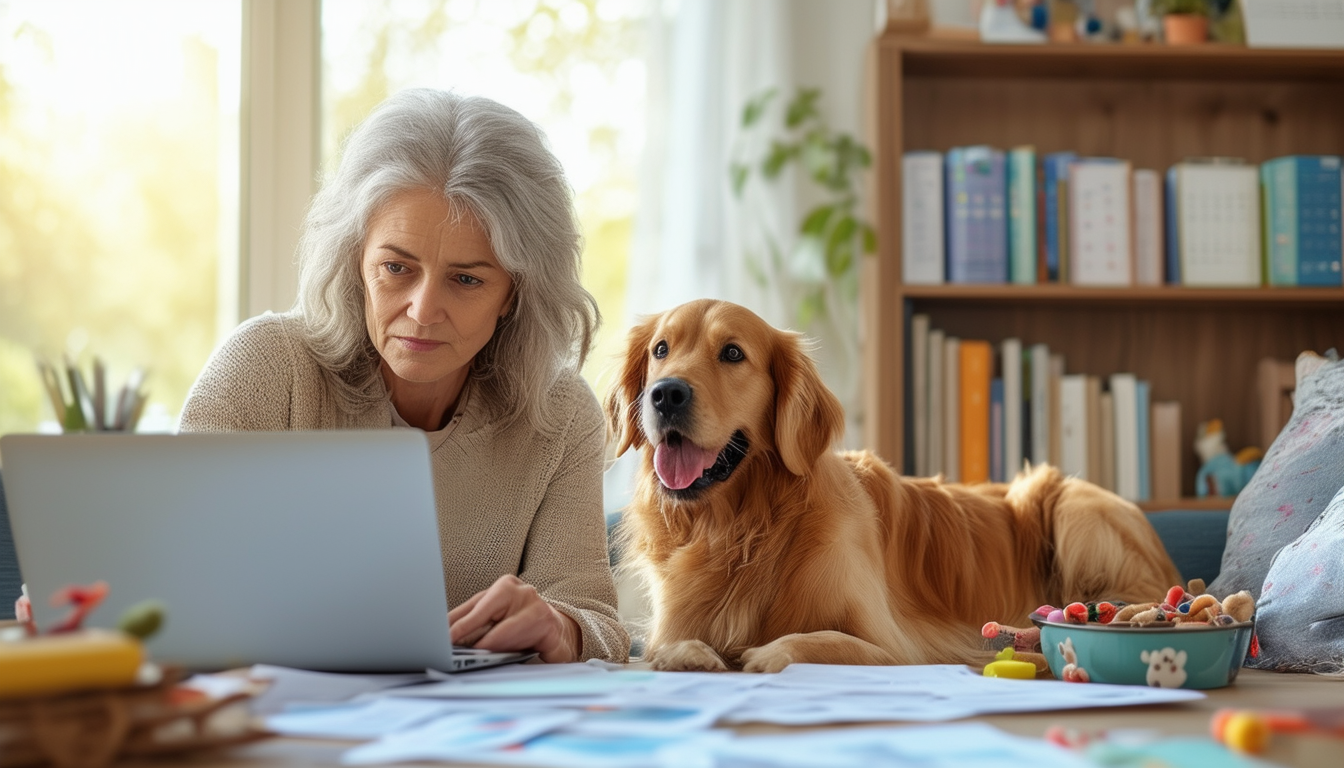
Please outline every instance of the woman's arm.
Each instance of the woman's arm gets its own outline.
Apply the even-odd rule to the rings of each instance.
[[[265,315],[246,321],[214,352],[190,390],[179,421],[179,432],[280,431],[290,429],[290,408],[294,384],[292,350],[279,316]]]
[[[628,660],[630,641],[616,614],[616,593],[609,562],[604,511],[602,507],[602,477],[606,422],[592,390],[576,376],[574,398],[578,401],[564,438],[564,452],[530,527],[519,578],[535,587],[545,601],[557,611],[573,620],[579,630],[578,661],[594,658],[623,663]]]

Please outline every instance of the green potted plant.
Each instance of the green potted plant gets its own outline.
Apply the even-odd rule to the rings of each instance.
[[[1153,0],[1151,9],[1154,15],[1162,16],[1164,37],[1166,42],[1173,45],[1183,45],[1204,43],[1208,37],[1210,8],[1207,0]]]
[[[851,136],[828,127],[818,106],[822,91],[815,88],[800,88],[784,108],[781,123],[770,132],[763,156],[742,159],[741,152],[729,165],[730,180],[735,197],[742,200],[754,172],[766,183],[777,183],[788,166],[796,165],[809,181],[813,190],[813,204],[808,207],[797,227],[797,241],[792,259],[771,242],[768,259],[748,258],[754,279],[763,286],[771,281],[771,276],[791,272],[815,275],[813,279],[805,279],[797,310],[797,321],[805,329],[819,316],[827,314],[827,288],[840,287],[839,295],[831,297],[853,305],[857,300],[858,255],[877,252],[876,231],[860,214],[859,176],[872,162],[868,149]],[[764,123],[779,92],[771,87],[751,98],[742,110],[741,127],[744,132],[770,130]],[[786,260],[812,262],[815,268],[787,269]]]

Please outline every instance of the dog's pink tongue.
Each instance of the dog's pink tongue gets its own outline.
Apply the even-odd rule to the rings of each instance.
[[[688,487],[717,461],[717,452],[700,448],[684,438],[674,447],[665,442],[656,446],[654,458],[655,469],[662,483],[668,488],[675,490],[681,490]]]

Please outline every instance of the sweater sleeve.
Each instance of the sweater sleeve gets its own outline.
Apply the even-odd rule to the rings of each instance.
[[[590,388],[579,379],[575,394],[577,406],[563,440],[564,453],[534,516],[527,538],[520,578],[533,585],[551,606],[573,619],[582,631],[581,661],[593,658],[622,663],[629,659],[630,640],[616,613],[616,594],[608,556],[605,519],[602,508],[602,469],[605,427],[600,407]]]
[[[237,329],[211,357],[190,390],[179,421],[179,432],[280,431],[290,429],[294,376],[290,344],[279,316],[263,315],[247,321]]]

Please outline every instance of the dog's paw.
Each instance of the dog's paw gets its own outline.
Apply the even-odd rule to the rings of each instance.
[[[699,640],[683,640],[656,649],[649,654],[647,659],[653,669],[660,671],[728,671],[728,666],[724,661],[710,646]]]
[[[796,660],[786,644],[776,640],[764,646],[749,649],[742,654],[743,671],[757,673],[775,673],[781,671]]]

